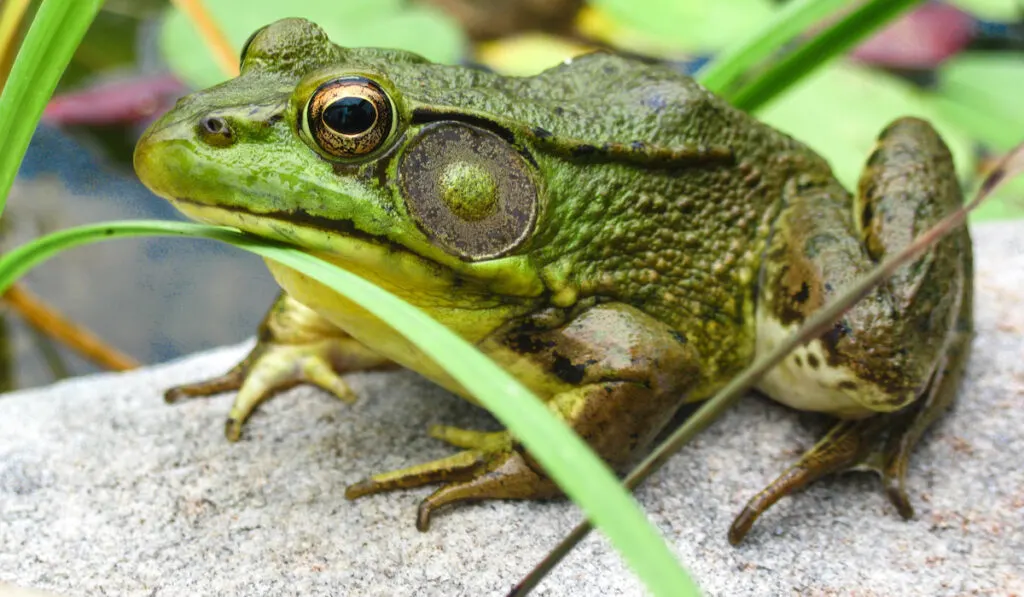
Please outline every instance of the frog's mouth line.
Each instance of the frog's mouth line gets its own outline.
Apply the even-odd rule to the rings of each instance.
[[[174,202],[196,206],[203,210],[213,210],[233,213],[291,223],[297,223],[307,228],[314,228],[326,232],[336,233],[348,238],[356,238],[362,241],[380,245],[395,250],[410,252],[384,237],[368,233],[356,227],[354,221],[346,218],[334,219],[313,215],[303,210],[289,211],[278,210],[265,212],[254,212],[244,208],[226,205],[212,205],[192,199],[183,197],[175,197]]]
[[[443,264],[418,254],[387,238],[362,231],[351,219],[331,219],[313,215],[303,211],[283,211],[253,212],[240,207],[221,205],[213,205],[185,197],[176,197],[171,200],[189,218],[210,224],[232,226],[261,238],[284,243],[316,255],[365,278],[393,289],[402,288],[412,291],[441,287],[449,289],[465,285],[469,280]],[[338,246],[329,249],[312,246],[292,230],[276,223],[291,225],[299,224],[300,228],[334,236],[331,242]]]

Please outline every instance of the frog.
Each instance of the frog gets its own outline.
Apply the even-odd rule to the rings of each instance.
[[[192,220],[233,228],[299,249],[371,281],[426,313],[516,377],[614,469],[622,471],[649,448],[682,408],[708,399],[757,357],[770,351],[818,310],[962,203],[951,152],[928,121],[906,116],[883,128],[852,194],[837,180],[827,160],[803,143],[743,112],[668,64],[597,50],[530,76],[512,77],[469,65],[440,64],[398,49],[340,47],[316,23],[293,17],[259,28],[243,46],[239,76],[184,97],[142,135],[133,157],[140,181]],[[820,440],[742,507],[727,535],[737,545],[771,505],[826,475],[851,470],[874,470],[898,515],[914,516],[905,480],[912,451],[925,431],[954,404],[972,338],[973,257],[969,231],[961,228],[865,296],[823,335],[802,345],[758,381],[755,389],[773,400],[830,421]],[[260,326],[253,351],[224,375],[168,389],[168,402],[238,390],[224,430],[229,440],[239,440],[245,421],[261,402],[296,384],[314,384],[348,403],[357,399],[344,377],[351,372],[409,369],[476,405],[475,397],[392,327],[323,283],[270,259],[265,262],[282,291]],[[563,495],[532,454],[508,431],[483,431],[437,425],[427,434],[454,447],[449,457],[367,477],[347,487],[346,498],[437,485],[417,506],[416,527],[425,531],[440,508],[482,500],[544,500]]]

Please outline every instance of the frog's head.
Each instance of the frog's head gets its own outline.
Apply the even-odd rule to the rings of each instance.
[[[256,31],[243,50],[240,77],[186,97],[149,129],[136,147],[135,167],[144,184],[195,220],[230,226],[304,248],[379,281],[387,277],[390,287],[406,285],[411,293],[427,279],[435,290],[440,279],[453,286],[470,282],[484,294],[536,298],[544,287],[523,246],[531,237],[545,205],[545,186],[528,151],[516,138],[479,123],[456,106],[438,106],[429,90],[456,87],[469,69],[439,66],[407,52],[378,49],[343,49],[332,44],[320,28],[305,20],[288,18]]]

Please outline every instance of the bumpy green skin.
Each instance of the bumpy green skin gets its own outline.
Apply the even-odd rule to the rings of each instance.
[[[185,98],[145,134],[136,151],[136,167],[144,183],[196,219],[230,225],[300,246],[368,277],[431,313],[521,378],[613,464],[623,464],[663,427],[682,401],[705,399],[736,372],[877,262],[960,203],[948,151],[926,123],[904,119],[883,134],[855,200],[836,182],[824,160],[795,140],[751,118],[667,67],[597,52],[527,78],[513,78],[462,67],[439,65],[402,51],[338,48],[310,22],[291,18],[256,32],[244,52],[241,77]],[[951,400],[970,333],[970,241],[965,232],[931,252],[857,307],[827,336],[766,377],[761,389],[779,401],[856,420],[901,409],[898,430],[887,423],[855,427],[858,449],[839,451],[828,437],[798,464],[805,479],[786,486],[786,492],[828,471],[861,464],[882,439],[893,466],[883,471],[906,508],[902,477],[909,445]],[[243,384],[236,424],[275,386],[246,389],[244,378],[270,348],[302,353],[317,374],[301,378],[344,394],[340,379],[324,374],[398,362],[458,392],[462,389],[372,318],[314,282],[271,263],[271,270],[296,303],[279,315],[291,332],[263,339],[260,354],[229,382],[193,386],[191,394]],[[425,528],[432,508],[463,499],[546,497],[557,490],[509,436],[441,429],[434,435],[468,450],[447,460],[374,477],[351,488],[349,496],[454,479],[423,503],[419,524]],[[380,147],[358,157],[332,157],[303,123],[306,104],[322,83],[350,76],[367,77],[383,90],[394,109],[394,130]],[[333,330],[332,345],[307,350],[288,338],[321,337],[325,325]],[[778,487],[748,514],[748,522],[780,495]]]

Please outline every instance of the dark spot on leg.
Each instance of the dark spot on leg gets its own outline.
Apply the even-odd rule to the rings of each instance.
[[[873,205],[870,203],[868,203],[864,206],[861,217],[862,226],[867,227],[869,223],[874,215]]]
[[[684,345],[688,343],[687,337],[682,333],[673,329],[670,333],[675,340]]]
[[[551,345],[551,342],[542,341],[537,336],[525,333],[521,333],[508,336],[505,341],[506,346],[520,354],[534,354]]]
[[[571,360],[560,354],[556,353],[553,356],[553,371],[559,378],[568,383],[573,384],[578,384],[583,380],[586,370],[586,366],[581,364],[574,364]]]
[[[838,383],[838,387],[839,389],[852,391],[857,389],[858,387],[857,383],[853,381],[847,380],[843,380]]]
[[[801,358],[798,354],[794,356],[794,361],[796,365],[797,366],[801,368],[803,363]]]
[[[816,369],[820,366],[820,362],[818,358],[813,354],[807,354],[807,360],[808,364],[812,369]]]
[[[793,300],[800,304],[804,303],[808,300],[810,292],[809,286],[806,281],[802,282],[800,291],[793,296]]]
[[[837,353],[837,347],[839,342],[850,334],[852,330],[845,320],[840,320],[834,324],[830,330],[821,336],[821,339],[830,354],[829,359],[831,363]]]

